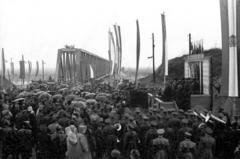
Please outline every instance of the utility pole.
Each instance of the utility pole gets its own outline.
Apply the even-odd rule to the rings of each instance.
[[[152,33],[152,42],[153,56],[152,54],[153,60],[153,80],[155,84],[155,61],[154,50],[155,46],[154,41],[154,33]]]
[[[191,55],[192,46],[191,41],[191,33],[189,33],[188,37],[189,35],[189,55]]]

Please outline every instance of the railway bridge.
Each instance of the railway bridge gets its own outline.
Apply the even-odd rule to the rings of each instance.
[[[56,68],[55,76],[55,80],[56,82],[60,80],[63,81],[69,81],[85,83],[89,81],[91,79],[95,79],[105,75],[109,74],[110,70],[110,61],[99,56],[82,49],[76,49],[78,48],[69,49],[63,48],[58,50]]]

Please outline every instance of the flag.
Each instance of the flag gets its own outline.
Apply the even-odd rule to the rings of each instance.
[[[89,65],[90,69],[90,78],[94,78],[94,73],[93,69],[91,65]]]
[[[19,78],[21,79],[25,79],[25,63],[22,59],[22,61],[19,61],[20,65],[20,74]]]
[[[122,64],[122,47],[121,34],[120,26],[118,26],[119,42],[119,67],[120,65],[119,69],[119,73],[120,75]]]
[[[5,65],[5,61],[4,52],[4,48],[2,48],[2,76],[5,77],[5,72],[6,70]]]
[[[28,75],[30,76],[31,75],[32,67],[32,62],[30,61],[28,61],[29,71]]]
[[[109,48],[108,52],[109,56],[110,67],[109,65],[110,72],[110,76],[112,71],[111,70],[111,64],[112,66],[111,62],[112,64],[111,55],[111,33],[109,30],[108,35]]]
[[[118,26],[114,25],[114,28],[116,40],[116,55],[117,69],[117,74],[119,74],[119,69],[120,65],[119,60],[120,59],[119,52],[119,45],[118,34],[117,27]]]
[[[115,70],[116,66],[115,68],[116,60],[116,49],[114,40],[112,32],[110,32],[110,35],[113,46],[113,51],[114,49],[113,54],[112,60],[113,58],[112,63],[112,69],[111,74],[112,76],[115,72]]]
[[[239,95],[240,86],[239,82],[240,78],[238,77],[240,74],[240,66],[239,62],[240,60],[240,56],[238,56],[240,53],[240,1],[238,0],[220,0],[221,21],[222,37],[222,70],[221,89],[220,94],[221,96],[234,97],[238,97]]]
[[[138,70],[139,66],[140,52],[140,37],[139,24],[137,19],[136,23],[137,27],[137,39],[136,54],[136,70],[135,81],[137,87],[138,77]]]
[[[162,39],[163,43],[162,58],[162,66],[160,72],[160,76],[167,76],[168,74],[168,64],[167,49],[166,30],[166,26],[165,15],[163,14],[161,14],[162,22],[162,37],[163,41]]]
[[[10,62],[11,73],[14,77],[14,63],[12,62]]]
[[[37,60],[36,63],[36,72],[35,76],[37,76],[39,71],[39,64]]]

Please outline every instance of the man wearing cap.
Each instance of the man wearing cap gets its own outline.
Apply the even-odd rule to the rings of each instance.
[[[178,136],[177,134],[178,138],[177,141],[180,142],[184,140],[184,133],[187,132],[192,133],[192,129],[188,127],[188,119],[182,119],[182,125],[183,123],[182,129],[181,127],[178,131]]]
[[[140,108],[136,108],[135,110],[135,114],[134,117],[137,125],[138,125],[141,119],[141,117],[140,112],[141,112]]]
[[[156,120],[157,124],[157,129],[163,129],[164,128],[164,124],[162,118],[163,117],[159,114],[157,114],[157,122]]]
[[[163,137],[164,131],[164,129],[158,129],[157,132],[158,136],[159,134],[158,138],[154,139],[153,140],[154,151],[153,154],[152,154],[155,159],[165,159],[169,158],[170,148],[169,144],[169,140]]]
[[[185,137],[185,140],[181,142],[180,143],[179,148],[178,152],[179,151],[178,155],[180,159],[193,159],[195,158],[196,148],[196,144],[190,140],[190,139],[192,135],[190,133],[186,132],[184,133]]]
[[[150,116],[149,117],[149,121],[156,121],[157,119],[157,108],[152,108],[150,112],[149,110]]]
[[[111,154],[110,159],[122,159],[120,151],[116,149],[115,149],[113,150],[112,150]]]
[[[143,157],[145,156],[144,151],[145,153],[144,149],[144,145],[145,137],[147,132],[150,128],[150,124],[148,122],[148,118],[145,114],[142,118],[143,118],[143,122],[140,126],[139,124],[139,136],[140,142],[139,147],[140,145],[139,149],[142,157],[143,155]]]
[[[172,112],[172,118],[170,118],[169,123],[169,127],[170,127],[175,131],[173,132],[177,132],[180,127],[181,122],[180,121],[178,117],[176,116],[178,115],[177,112]]]
[[[157,138],[158,134],[157,133],[156,125],[157,125],[156,121],[151,121],[151,126],[150,130],[148,130],[146,134],[145,141],[144,143],[147,156],[147,158],[151,158],[150,157],[152,153],[152,140]]]
[[[201,138],[197,152],[197,156],[201,159],[213,159],[213,153],[215,150],[216,142],[214,138],[212,136],[211,138],[212,130],[210,127],[207,127],[205,131],[205,136],[204,136]]]
[[[111,151],[117,147],[117,142],[116,129],[113,125],[109,124],[111,123],[111,118],[110,120],[109,118],[105,120],[106,125],[103,129],[103,136],[105,140],[106,146],[105,153],[109,155]]]
[[[97,125],[97,130],[95,132],[95,137],[97,150],[96,151],[96,156],[100,157],[98,158],[101,159],[103,156],[104,148],[105,144],[104,144],[103,129],[102,131],[103,124],[100,122],[98,122]]]
[[[139,141],[137,133],[134,130],[134,126],[130,124],[128,124],[127,127],[127,131],[124,136],[124,142],[123,149],[125,153],[125,157],[128,158],[129,158],[131,150],[136,149],[137,149],[138,139]]]

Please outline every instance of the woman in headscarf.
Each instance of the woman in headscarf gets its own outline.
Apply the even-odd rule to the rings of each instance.
[[[86,138],[84,134],[86,131],[86,126],[81,125],[78,127],[78,131],[77,133],[77,128],[73,125],[71,125],[65,129],[65,131],[67,135],[67,149],[68,147],[67,155],[69,159],[91,159],[91,154],[89,150],[89,146]]]

